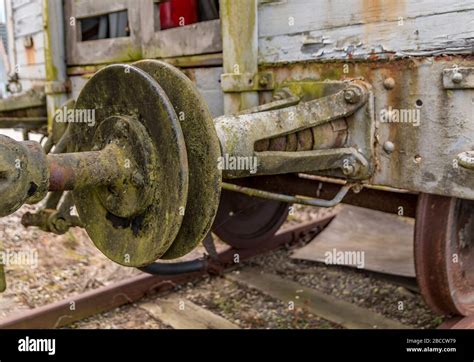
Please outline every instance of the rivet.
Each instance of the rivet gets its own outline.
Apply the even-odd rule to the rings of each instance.
[[[393,152],[395,148],[395,147],[394,143],[390,141],[386,141],[383,146],[384,151],[389,154]]]
[[[452,82],[457,84],[461,82],[463,80],[463,76],[460,72],[456,71],[452,76]]]
[[[395,86],[395,80],[391,77],[389,77],[385,79],[383,83],[385,89],[390,90],[394,88]]]

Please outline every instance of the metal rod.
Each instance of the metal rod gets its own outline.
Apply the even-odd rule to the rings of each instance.
[[[279,201],[289,203],[293,203],[305,205],[309,206],[322,207],[326,207],[326,208],[335,206],[341,202],[348,192],[353,186],[350,184],[342,186],[340,190],[332,200],[326,200],[314,198],[313,199],[309,198],[279,194],[241,186],[224,182],[222,184],[222,188],[229,191],[232,191],[246,194],[247,196],[257,197]]]
[[[111,184],[120,179],[131,175],[131,168],[124,167],[124,162],[120,162],[124,158],[121,151],[117,146],[109,145],[104,150],[98,151],[58,154],[49,154],[47,157],[50,176],[49,183],[49,191],[61,191],[72,190],[86,186],[105,185]]]

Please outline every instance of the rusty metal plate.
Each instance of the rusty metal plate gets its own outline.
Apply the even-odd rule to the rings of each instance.
[[[137,205],[129,205],[135,210],[132,215],[124,214],[123,202],[107,201],[108,191],[100,187],[85,187],[74,191],[74,199],[78,212],[87,232],[97,247],[110,259],[125,266],[144,266],[161,257],[168,249],[178,233],[183,217],[181,212],[186,206],[188,185],[187,158],[184,140],[177,116],[170,101],[163,90],[152,77],[136,67],[127,65],[112,65],[101,70],[92,77],[82,90],[77,100],[75,110],[94,111],[94,123],[71,123],[71,132],[74,145],[69,151],[86,151],[103,147],[104,137],[109,137],[105,143],[113,142],[124,148],[129,143],[126,149],[130,156],[130,167],[140,167],[147,164],[147,172],[142,184],[144,194],[148,195],[152,186],[151,197],[139,198],[139,190],[134,190],[132,197],[123,195],[130,192],[129,185],[117,185],[111,193],[123,196],[124,200],[137,200]],[[140,123],[133,127],[133,135],[121,137],[119,129],[109,124],[104,130],[101,126],[103,122],[124,121]],[[150,146],[143,146],[150,143],[155,155],[149,159],[145,159],[143,155]],[[145,201],[147,205],[138,205],[138,200]],[[116,215],[112,212],[118,210],[120,215]]]
[[[185,140],[189,167],[189,182],[188,199],[181,228],[174,242],[163,258],[172,259],[182,256],[193,250],[196,245],[202,241],[209,232],[218,208],[220,196],[221,172],[217,166],[218,159],[221,155],[220,144],[206,103],[197,91],[195,86],[181,71],[166,63],[153,60],[145,60],[134,63],[134,67],[140,68],[152,76],[163,89],[172,103],[180,121]]]
[[[474,89],[474,67],[458,67],[456,66],[449,69],[443,69],[443,85],[445,89]]]
[[[289,88],[295,96],[302,96],[302,92],[294,84],[301,82],[301,88],[308,94],[318,95],[323,90],[313,82],[333,81],[361,77],[372,86],[373,97],[371,109],[375,122],[370,128],[358,118],[361,112],[347,118],[347,144],[359,146],[365,144],[374,145],[373,157],[367,160],[377,163],[373,176],[368,183],[372,185],[381,185],[418,192],[442,195],[474,200],[474,179],[472,171],[457,163],[457,157],[461,152],[471,151],[474,140],[473,122],[474,110],[474,89],[459,89],[468,85],[473,80],[467,68],[474,68],[474,58],[471,54],[466,56],[413,57],[385,62],[356,62],[350,65],[348,74],[343,73],[340,62],[315,62],[274,65],[269,65],[264,68],[273,72],[275,79],[275,89]],[[443,76],[452,76],[455,68],[463,77],[455,76],[457,90],[445,89],[443,85]],[[375,136],[371,143],[363,139],[365,134],[371,134]],[[390,112],[400,115],[392,119],[384,116]],[[389,151],[384,148],[386,144],[390,145]]]

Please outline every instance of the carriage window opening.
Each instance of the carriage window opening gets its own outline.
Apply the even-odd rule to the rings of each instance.
[[[155,31],[157,31],[184,26],[190,25],[195,23],[219,19],[219,0],[168,0],[166,1],[155,1],[154,6]]]
[[[104,39],[113,38],[126,37],[130,36],[130,33],[128,19],[128,10],[123,10],[98,16],[79,19],[81,31],[79,41],[87,41]]]

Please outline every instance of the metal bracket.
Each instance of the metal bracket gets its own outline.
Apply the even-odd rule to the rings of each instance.
[[[365,179],[370,175],[370,166],[368,160],[359,152],[354,148],[349,147],[345,148],[326,149],[307,151],[290,152],[272,151],[257,152],[259,174],[266,174],[300,172],[312,172],[334,170],[338,170],[341,172],[339,176],[344,176],[352,180]]]
[[[339,85],[339,90],[332,94],[306,102],[300,102],[296,105],[280,109],[256,113],[236,115],[227,115],[215,119],[215,126],[222,145],[224,155],[230,159],[251,159],[255,157],[258,163],[257,174],[275,174],[293,172],[302,172],[335,170],[339,176],[345,176],[352,179],[364,179],[370,175],[370,167],[373,143],[373,120],[371,108],[372,100],[370,85],[362,81],[356,80]],[[280,150],[271,150],[264,147],[255,148],[257,141],[283,136],[314,127],[321,126],[346,117],[352,117],[353,126],[356,131],[352,132],[345,148],[343,145],[328,149],[324,147],[317,149],[317,145],[310,151],[302,147],[290,152],[284,149]],[[223,169],[224,178],[234,178],[251,176],[251,169]],[[356,112],[363,107],[370,107],[362,112]]]
[[[452,67],[454,68],[444,69],[443,72],[443,85],[445,89],[474,89],[474,67]]]
[[[474,151],[466,151],[457,155],[456,159],[459,165],[464,168],[470,170],[474,170]]]
[[[71,210],[74,205],[73,194],[69,191],[65,196],[61,204],[57,210],[53,209],[42,209],[35,213],[30,213],[28,212],[24,214],[21,221],[23,226],[28,227],[34,226],[39,228],[44,231],[54,233],[58,235],[61,235],[65,233],[72,227],[84,227],[78,216],[71,215]]]
[[[221,75],[221,86],[224,92],[240,92],[255,91],[274,90],[274,76],[272,72],[264,71],[266,72],[260,72],[256,74],[244,73],[227,73]]]

